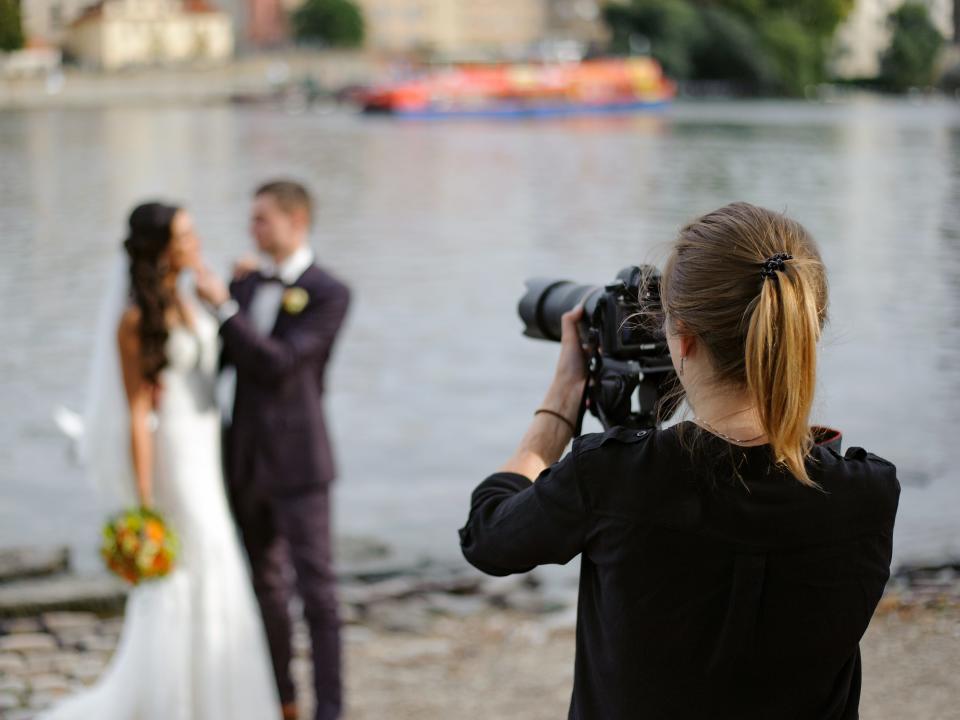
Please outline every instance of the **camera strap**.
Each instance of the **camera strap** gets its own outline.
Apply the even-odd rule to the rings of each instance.
[[[585,415],[587,411],[587,406],[588,402],[591,377],[588,377],[585,383],[581,398],[574,430],[574,438],[579,437],[582,433],[582,426]]]

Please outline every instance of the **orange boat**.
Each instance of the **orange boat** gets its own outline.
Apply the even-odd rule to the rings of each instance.
[[[596,59],[569,63],[462,66],[432,71],[408,80],[371,87],[360,92],[357,98],[366,113],[385,113],[406,118],[502,117],[539,117],[646,110],[661,107],[672,100],[676,91],[675,84],[664,76],[658,63],[650,57]]]

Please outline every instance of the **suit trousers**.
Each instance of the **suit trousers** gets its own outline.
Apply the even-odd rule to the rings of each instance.
[[[290,604],[294,585],[301,599],[311,641],[316,699],[316,720],[333,720],[341,715],[342,707],[340,626],[331,548],[331,515],[329,485],[304,494],[282,499],[250,491],[234,498],[237,520],[250,560],[254,587],[261,609],[281,701],[285,704],[295,701],[295,690],[291,672],[291,662],[293,654]]]

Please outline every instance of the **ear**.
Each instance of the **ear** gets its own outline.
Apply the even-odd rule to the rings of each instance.
[[[681,321],[677,321],[672,324],[671,332],[679,343],[679,348],[681,357],[689,356],[695,353],[698,345],[696,336],[689,332],[689,328]]]
[[[302,229],[309,229],[311,223],[309,215],[306,209],[297,207],[292,210],[292,218],[295,226]]]
[[[687,357],[695,355],[698,345],[696,336],[689,334],[680,334],[679,338],[681,357]]]

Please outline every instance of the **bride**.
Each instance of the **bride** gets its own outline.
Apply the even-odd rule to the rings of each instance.
[[[157,202],[138,206],[131,215],[125,248],[128,261],[108,293],[95,352],[91,405],[87,410],[84,455],[89,468],[115,511],[139,504],[158,510],[180,539],[176,570],[163,579],[144,582],[129,592],[123,629],[115,655],[98,683],[41,715],[39,720],[267,720],[280,717],[280,704],[273,679],[264,631],[226,500],[220,455],[220,419],[214,395],[218,356],[217,327],[214,320],[177,290],[180,274],[200,266],[199,242],[186,211]]]

